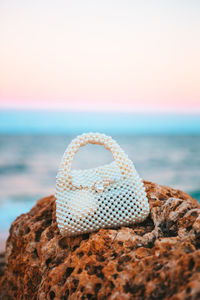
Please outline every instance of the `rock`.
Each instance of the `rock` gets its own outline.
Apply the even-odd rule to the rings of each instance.
[[[151,210],[149,217],[143,223],[116,229],[102,229],[95,233],[86,234],[73,238],[62,237],[56,225],[55,212],[55,199],[53,195],[39,200],[29,213],[19,216],[12,224],[9,237],[7,241],[5,258],[6,266],[0,278],[0,299],[63,299],[110,299],[114,300],[139,299],[169,299],[173,300],[184,299],[200,299],[200,207],[196,200],[181,191],[151,183],[146,181],[145,183]]]
[[[1,252],[3,253],[0,253],[0,278],[2,276],[4,272],[5,260],[5,253]]]

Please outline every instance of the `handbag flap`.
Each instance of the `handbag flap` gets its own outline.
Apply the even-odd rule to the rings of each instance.
[[[82,188],[90,188],[96,184],[98,183],[100,184],[104,182],[104,180],[108,180],[112,183],[113,182],[117,182],[121,180],[121,175],[119,167],[117,166],[115,162],[96,168],[89,169],[83,170],[72,170],[72,184],[78,188],[84,187]]]

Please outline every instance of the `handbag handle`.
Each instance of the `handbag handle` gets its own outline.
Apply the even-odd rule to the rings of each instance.
[[[81,147],[86,145],[87,143],[92,144],[103,145],[107,150],[111,151],[112,154],[119,168],[122,175],[123,176],[125,176],[125,174],[130,173],[134,174],[134,177],[137,177],[137,173],[134,166],[132,162],[124,152],[121,148],[118,143],[109,136],[104,135],[106,134],[94,133],[82,133],[84,134],[78,136],[74,139],[72,141],[67,148],[63,156],[63,157],[59,170],[59,174],[61,171],[64,176],[66,181],[72,182],[71,171],[72,162],[75,155]]]

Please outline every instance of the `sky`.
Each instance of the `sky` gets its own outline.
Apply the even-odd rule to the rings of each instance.
[[[36,1],[18,0],[0,0],[0,109],[45,109],[74,111],[137,112],[200,113],[200,61],[199,57],[200,49],[200,0],[167,0],[154,1],[114,0],[57,1],[47,0]]]

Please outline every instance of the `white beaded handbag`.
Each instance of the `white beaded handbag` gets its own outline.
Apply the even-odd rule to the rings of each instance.
[[[145,220],[149,213],[149,205],[142,179],[138,175],[132,162],[116,142],[111,137],[104,134],[96,133],[85,133],[74,138],[65,151],[56,179],[56,216],[59,229],[62,235],[67,236],[73,236],[94,231],[96,231],[101,228],[112,228],[127,225]],[[109,164],[97,168],[82,170],[71,170],[72,161],[74,156],[81,146],[88,144],[88,143],[102,145],[113,154],[115,161]]]

